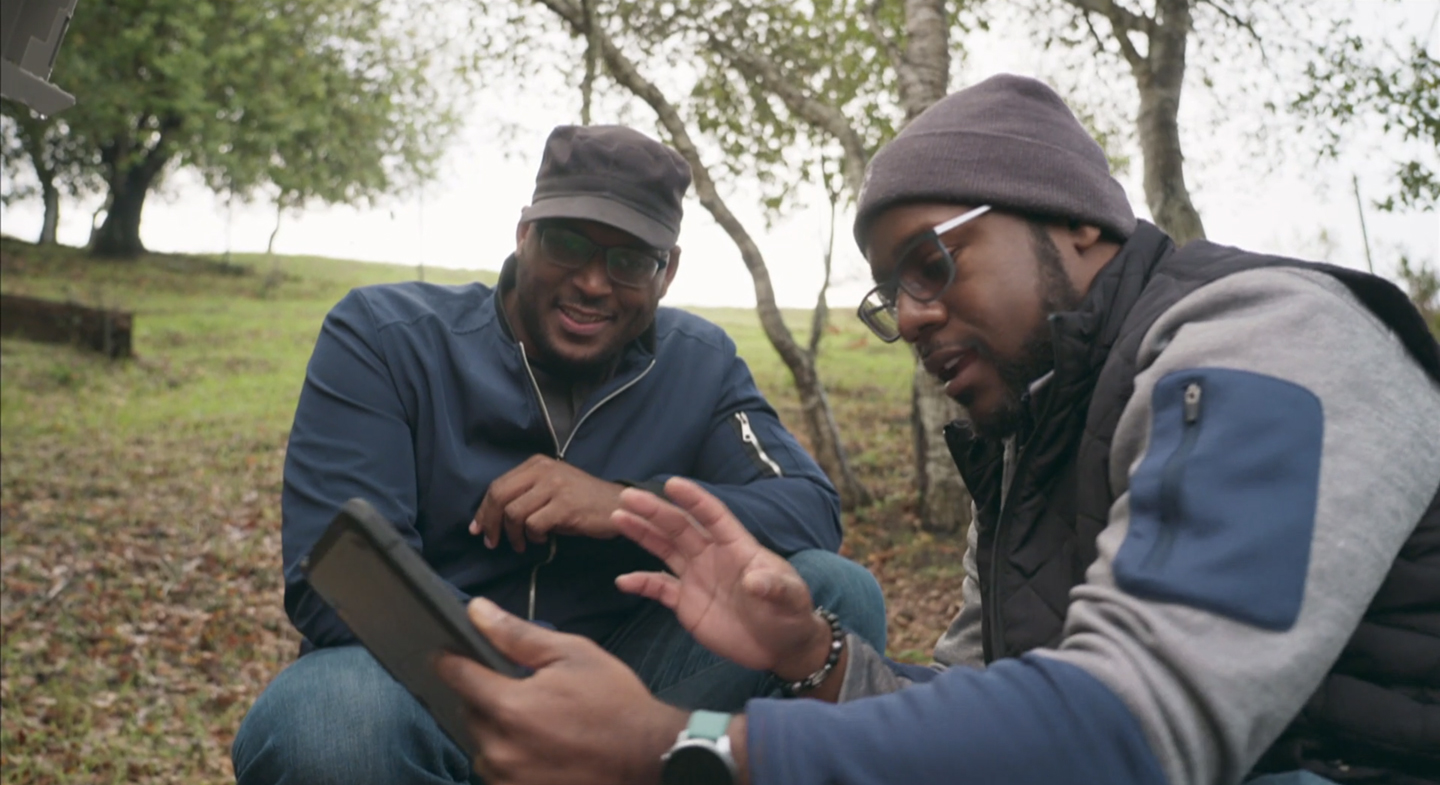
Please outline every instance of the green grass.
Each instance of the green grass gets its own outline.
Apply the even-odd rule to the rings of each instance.
[[[113,362],[72,347],[0,340],[0,760],[3,783],[231,782],[228,746],[247,708],[272,676],[293,659],[298,639],[282,612],[279,564],[279,492],[286,435],[313,341],[326,311],[353,286],[412,279],[415,268],[306,257],[237,256],[231,259],[154,255],[128,262],[100,262],[67,248],[44,248],[0,238],[0,287],[5,291],[133,311],[135,360]],[[916,531],[910,497],[909,354],[874,340],[847,312],[837,312],[823,343],[820,365],[850,458],[879,501],[846,517],[847,552],[878,575],[890,602],[892,655],[923,660],[958,599],[958,544]],[[729,331],[767,396],[802,441],[798,404],[789,375],[748,309],[697,309]],[[493,278],[489,272],[426,269],[427,280],[456,283]],[[791,310],[784,315],[801,342],[808,336],[809,313]]]

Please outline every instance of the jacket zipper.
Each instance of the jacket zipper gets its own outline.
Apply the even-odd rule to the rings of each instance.
[[[982,604],[985,615],[989,617],[991,662],[1003,657],[1005,651],[1001,616],[998,608],[1000,563],[999,562],[1001,534],[1010,505],[1008,503],[1010,494],[1016,491],[1014,483],[1021,475],[1025,452],[1017,447],[1017,454],[1014,464],[1014,475],[1001,498],[1001,503],[991,543],[990,575],[988,595],[982,595]]]
[[[1176,527],[1181,515],[1181,481],[1186,465],[1198,439],[1202,389],[1198,382],[1190,382],[1183,392],[1183,433],[1181,441],[1175,452],[1168,458],[1162,470],[1160,490],[1160,512],[1161,524],[1155,544],[1142,563],[1142,567],[1149,568],[1166,563],[1173,548],[1176,535]]]
[[[776,478],[784,475],[780,467],[764,450],[758,438],[752,428],[747,414],[742,411],[734,414],[739,426],[742,442],[750,447],[755,458],[769,468]]]
[[[1001,536],[1008,514],[1012,510],[1011,497],[1020,490],[1015,483],[1023,478],[1029,453],[1019,442],[1019,434],[1016,439],[1016,455],[1013,465],[1013,474],[1007,482],[1002,476],[1002,494],[1000,508],[991,545],[989,595],[982,594],[982,611],[989,621],[990,635],[981,638],[989,638],[992,661],[1002,658],[1005,654],[1002,616],[999,609],[999,560]],[[1046,398],[1045,407],[1038,417],[1032,418],[1029,433],[1025,434],[1027,443],[1038,429],[1038,424],[1046,421],[1055,396],[1051,395]],[[1021,409],[1028,412],[1034,397],[1028,389],[1021,397]],[[986,602],[986,596],[993,599]]]
[[[654,367],[656,360],[652,359],[649,365],[635,377],[608,395],[584,413],[573,423],[564,445],[561,445],[541,389],[525,354],[523,343],[517,342],[522,361],[535,393],[556,449],[556,459],[564,462],[566,453],[580,427],[592,413],[642,380]],[[528,599],[528,620],[534,621],[535,616],[538,576],[540,569],[553,561],[558,550],[558,540],[552,536],[549,540],[549,548],[547,558],[534,566],[530,577]]]

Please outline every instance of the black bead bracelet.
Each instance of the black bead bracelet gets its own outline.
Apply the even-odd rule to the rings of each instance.
[[[805,678],[798,681],[784,683],[781,687],[782,694],[793,697],[816,688],[827,679],[837,664],[844,646],[845,632],[837,615],[822,607],[817,607],[814,612],[830,626],[831,641],[825,662],[819,669]]]

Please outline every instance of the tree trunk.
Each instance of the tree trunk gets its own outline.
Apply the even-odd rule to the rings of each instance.
[[[139,236],[139,231],[145,200],[163,161],[157,165],[148,160],[129,169],[118,173],[110,182],[109,206],[104,221],[95,236],[91,251],[94,256],[118,258],[132,258],[146,251]]]
[[[44,212],[41,231],[37,243],[41,245],[56,245],[57,239],[60,199],[59,189],[56,184],[58,167],[53,163],[52,150],[46,141],[51,122],[32,115],[27,118],[16,117],[16,127],[25,155],[29,158],[41,187]]]
[[[962,532],[970,517],[970,496],[944,443],[943,426],[965,415],[963,409],[945,394],[942,387],[917,363],[912,382],[912,422],[914,433],[916,476],[919,495],[918,510],[922,528],[938,532]],[[905,0],[907,40],[897,70],[901,103],[908,123],[947,94],[950,62],[947,17],[945,0]]]
[[[108,210],[110,205],[108,193],[105,202],[93,212],[85,248],[89,249],[93,252],[94,244],[98,235],[99,229],[102,222],[101,218],[102,214],[108,214]]]
[[[906,124],[947,94],[950,63],[948,18],[945,0],[905,0],[906,40],[897,71],[901,105],[905,112]]]
[[[839,491],[843,507],[847,509],[868,503],[872,497],[850,470],[839,434],[812,357],[798,343],[788,329],[775,302],[773,287],[761,252],[738,218],[728,209],[677,110],[657,87],[642,75],[600,25],[588,29],[590,45],[596,46],[613,79],[651,107],[670,136],[671,144],[690,165],[697,195],[701,203],[735,243],[753,280],[762,329],[791,373],[799,393],[807,431],[816,460]],[[584,10],[576,0],[537,0],[567,22],[576,35],[587,34]]]
[[[917,483],[922,490],[917,508],[923,529],[948,534],[963,534],[971,519],[971,496],[961,480],[940,429],[946,424],[964,415],[963,410],[943,392],[943,387],[918,364],[913,381],[912,410],[917,466]]]
[[[275,226],[270,235],[267,244],[266,255],[273,255],[273,246],[281,226],[281,220],[283,216],[283,203],[277,203],[277,213]]]
[[[850,510],[873,503],[873,496],[855,474],[848,460],[823,384],[818,375],[813,356],[807,354],[803,361],[794,366],[789,366],[799,394],[807,434],[810,438],[817,462],[839,491],[842,509]]]
[[[1178,123],[1178,114],[1185,71],[1187,42],[1191,26],[1189,0],[1168,0],[1157,7],[1157,24],[1149,37],[1149,48],[1142,67],[1132,67],[1140,97],[1137,129],[1144,162],[1143,178],[1147,204],[1157,225],[1180,245],[1205,237],[1202,221],[1192,202],[1185,183]]]
[[[41,232],[37,243],[41,245],[57,245],[57,233],[60,205],[59,192],[53,181],[53,177],[41,181],[44,210]]]

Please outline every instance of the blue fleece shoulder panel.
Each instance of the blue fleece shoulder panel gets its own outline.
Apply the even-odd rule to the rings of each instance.
[[[1113,692],[1084,670],[1069,664],[1030,655],[1016,660],[1002,660],[986,669],[952,668],[929,682],[889,694],[834,706],[810,700],[752,700],[747,706],[747,742],[751,780],[758,785],[890,785],[894,783],[965,783],[969,785],[1135,785],[1165,782],[1163,774],[1134,717]]]
[[[1156,384],[1152,397],[1153,421],[1149,448],[1130,481],[1130,527],[1113,565],[1118,586],[1142,598],[1186,604],[1267,629],[1288,630],[1298,616],[1303,596],[1317,504],[1324,423],[1321,401],[1307,389],[1278,378],[1233,369],[1200,368],[1170,373]]]

